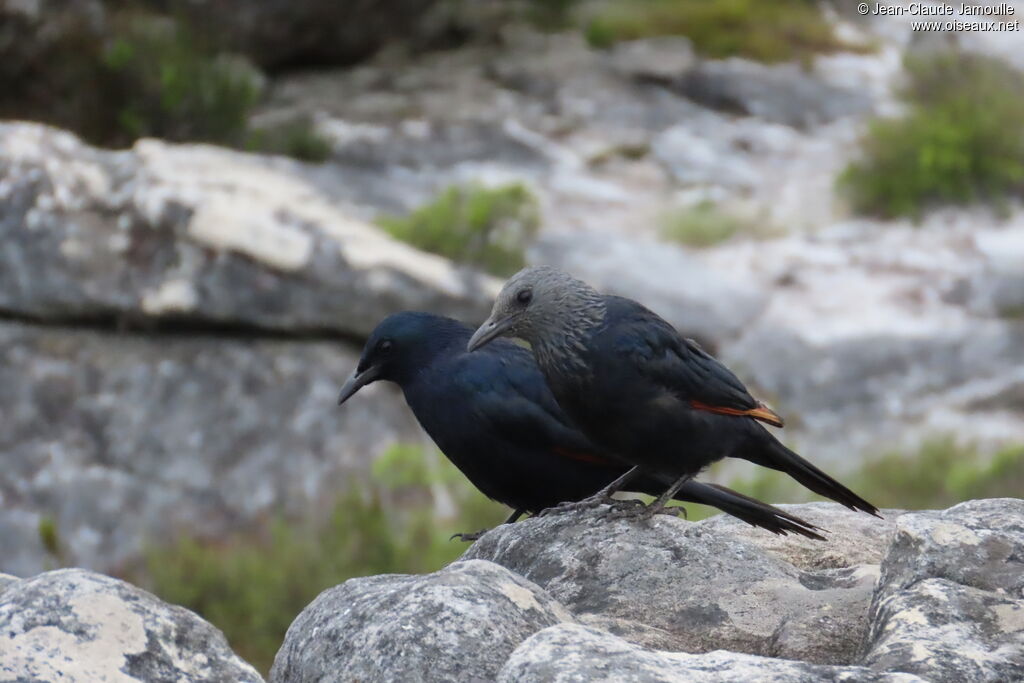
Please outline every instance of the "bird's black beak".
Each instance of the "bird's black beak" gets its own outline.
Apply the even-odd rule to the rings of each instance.
[[[364,386],[378,379],[381,370],[376,366],[372,366],[361,372],[357,370],[353,374],[344,384],[339,394],[338,403],[339,406],[360,390]]]
[[[515,320],[514,315],[497,321],[489,320],[479,327],[470,339],[467,345],[467,351],[471,352],[483,346],[501,336],[511,328]]]

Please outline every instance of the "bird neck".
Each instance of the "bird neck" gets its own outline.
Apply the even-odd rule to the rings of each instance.
[[[561,307],[557,315],[546,321],[543,327],[545,333],[531,341],[538,363],[546,374],[564,375],[585,372],[588,367],[585,357],[590,337],[604,324],[607,310],[603,297],[594,290],[580,292]]]

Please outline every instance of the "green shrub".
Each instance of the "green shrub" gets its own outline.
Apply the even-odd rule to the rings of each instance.
[[[689,208],[677,210],[665,215],[662,220],[661,235],[663,239],[694,247],[708,247],[725,241],[746,228],[746,224],[736,216],[722,210],[714,202],[704,201]]]
[[[381,220],[379,224],[395,237],[421,249],[477,266],[498,275],[510,275],[525,265],[524,250],[539,229],[540,217],[538,202],[528,188],[516,183],[493,188],[474,185],[466,187],[453,186],[446,189],[432,202],[416,210],[404,218],[389,217]]]
[[[965,500],[990,497],[1019,496],[1024,489],[1024,447],[1014,447],[1003,450],[990,459],[981,459],[975,449],[968,446],[959,445],[951,436],[926,441],[916,454],[909,458],[899,453],[891,453],[869,462],[862,468],[858,478],[860,486],[871,494],[868,498],[880,506],[914,509],[944,508]]]
[[[584,29],[587,40],[593,47],[607,47],[617,42],[654,36],[683,35],[691,40],[697,52],[713,58],[740,56],[768,62],[803,59],[817,53],[858,47],[840,42],[814,2],[806,0],[680,0],[611,0],[591,16]]]
[[[874,120],[863,142],[863,158],[851,164],[840,177],[839,185],[849,196],[855,211],[887,217],[918,216],[930,205],[988,200],[999,202],[1024,190],[1024,74],[999,60],[980,56],[946,53],[907,58],[906,66],[909,83],[901,95],[909,107],[905,117]]]
[[[317,132],[310,118],[299,118],[279,125],[257,128],[251,130],[245,147],[250,151],[284,155],[305,161],[317,163],[325,161],[330,157],[331,149],[330,142]]]
[[[0,65],[0,79],[6,82],[0,90],[0,117],[36,120],[74,131],[92,144],[113,147],[127,147],[140,137],[156,137],[178,142],[206,142],[257,151],[290,155],[308,161],[324,161],[331,151],[327,141],[317,135],[307,118],[265,129],[250,130],[249,117],[262,89],[263,76],[242,57],[217,51],[215,37],[203,35],[203,30],[185,20],[139,9],[140,3],[128,1],[110,12],[100,28],[94,27],[72,8],[57,9],[48,21],[63,28],[54,32],[59,39],[44,42],[34,60],[15,60],[18,66]]]
[[[140,137],[150,136],[179,141],[204,141],[239,146],[245,142],[248,115],[259,94],[259,75],[241,58],[217,55],[207,48],[185,24],[160,16],[133,12],[116,17],[112,22],[112,34],[99,56],[102,84],[116,123],[111,130],[107,144],[127,144]]]
[[[130,575],[128,579],[146,586],[163,599],[192,609],[224,631],[235,651],[266,673],[290,623],[319,592],[352,577],[384,573],[423,573],[437,570],[463,553],[466,544],[448,540],[453,532],[473,531],[499,523],[508,511],[477,493],[442,455],[414,446],[396,446],[374,464],[374,485],[355,488],[339,500],[329,518],[318,522],[288,520],[280,516],[257,530],[212,542],[185,537],[168,546],[149,550],[143,567]],[[459,513],[447,518],[437,511],[442,498]]]

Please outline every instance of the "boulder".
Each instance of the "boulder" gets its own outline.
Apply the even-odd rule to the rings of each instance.
[[[683,95],[707,107],[757,118],[769,122],[800,128],[805,128],[827,123],[843,117],[862,115],[871,110],[872,98],[861,92],[837,87],[811,76],[797,64],[767,65],[739,58],[731,58],[724,60],[704,60],[688,70],[675,82],[674,87]]]
[[[722,340],[736,336],[766,306],[767,296],[752,282],[740,277],[727,277],[708,268],[694,255],[679,247],[655,241],[601,234],[597,235],[542,235],[529,254],[531,262],[554,266],[571,272],[600,290],[636,299],[657,312],[685,334],[697,338],[711,348]]]
[[[911,672],[935,683],[960,683],[1018,681],[1024,670],[1024,600],[1014,599],[989,591],[984,591],[943,579],[925,579],[904,590],[896,592],[878,601],[873,616],[871,646],[863,662],[875,670]]]
[[[1020,587],[1024,500],[977,500],[943,511],[912,513],[886,510],[882,520],[827,504],[788,505],[786,510],[831,530],[828,540],[811,545],[718,518],[693,523],[663,514],[648,521],[623,516],[618,508],[560,511],[490,530],[450,567],[425,577],[383,576],[354,579],[323,593],[293,624],[273,670],[272,681],[409,680],[497,680],[503,683],[602,681],[752,681],[1003,682],[1024,679],[1024,607]]]
[[[1024,598],[1024,500],[1015,498],[969,501],[942,511],[926,511],[903,515],[896,522],[895,536],[882,565],[882,574],[879,591],[885,593],[901,590],[927,578],[943,578],[960,584],[1017,598]]]
[[[493,563],[476,560],[456,563],[438,572],[423,576],[387,575],[354,579],[322,593],[292,624],[272,669],[271,681],[286,683],[353,680],[368,681],[414,680],[428,682],[492,680],[516,646],[538,630],[573,619],[566,610],[538,586]]]
[[[681,78],[693,69],[697,62],[691,41],[683,36],[665,36],[638,40],[626,41],[615,44],[610,50],[606,60],[612,70],[625,77],[644,82],[650,81],[667,85]]]
[[[900,510],[882,510],[880,518],[853,511],[836,502],[793,505],[783,504],[776,506],[792,513],[824,530],[828,541],[824,543],[793,534],[783,536],[771,534],[728,515],[717,515],[698,522],[697,526],[712,534],[724,533],[757,546],[802,570],[842,569],[864,565],[878,567],[894,537],[896,521],[904,512]]]
[[[1018,680],[1024,675],[1024,499],[993,499],[966,502],[946,510],[906,514],[897,521],[895,538],[882,565],[881,577],[872,601],[870,617],[871,624],[862,663],[877,670],[910,672],[937,683],[967,683]]]
[[[232,652],[223,634],[191,611],[162,602],[150,593],[113,578],[78,569],[53,571],[9,584],[0,593],[0,681],[65,681],[69,683],[178,681],[184,683],[256,683],[264,680],[255,670]]]
[[[6,247],[0,254],[0,310],[36,319],[75,321],[187,321],[191,325],[233,326],[305,333],[367,336],[385,312],[406,309],[429,310],[472,321],[484,318],[499,284],[495,280],[454,267],[449,261],[396,242],[346,208],[336,205],[299,175],[296,164],[200,145],[175,145],[143,139],[129,152],[108,152],[87,146],[69,133],[32,124],[0,124],[0,240]]]
[[[658,651],[639,647],[607,633],[577,625],[566,624],[549,627],[532,636],[515,650],[499,674],[498,683],[574,683],[582,681],[616,683],[742,683],[771,680],[775,683],[816,683],[822,681],[856,681],[860,683],[925,683],[924,679],[912,675],[880,673],[860,667],[821,666],[783,659],[774,659],[719,650],[700,655]]]
[[[32,575],[59,561],[109,572],[136,558],[152,539],[170,540],[182,532],[214,538],[283,512],[296,517],[347,494],[375,457],[397,441],[422,444],[425,439],[397,391],[388,386],[370,387],[342,411],[336,407],[337,391],[357,363],[358,351],[338,343],[249,338],[243,335],[177,335],[131,334],[0,321],[0,413],[5,419],[0,436],[0,571]],[[39,535],[42,521],[52,524],[57,537],[56,559]]]
[[[465,553],[465,559],[488,559],[540,585],[581,619],[595,614],[600,620],[586,622],[614,632],[641,645],[697,653],[723,648],[745,653],[804,659],[821,663],[844,664],[851,662],[867,628],[867,610],[877,573],[869,567],[804,571],[755,545],[716,529],[661,514],[646,524],[622,519],[608,520],[605,514],[579,512],[551,515],[490,531]],[[793,506],[792,511],[799,516],[804,506]],[[810,631],[829,634],[813,638]]]

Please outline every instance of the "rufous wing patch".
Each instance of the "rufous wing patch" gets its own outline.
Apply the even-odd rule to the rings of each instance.
[[[618,464],[606,458],[592,453],[561,447],[554,447],[552,450],[556,455],[578,461],[602,465],[611,465]]]
[[[691,406],[695,409],[719,414],[751,417],[776,427],[784,427],[784,420],[775,412],[760,402],[757,407],[749,409],[740,409],[710,405],[697,401],[691,401]]]

